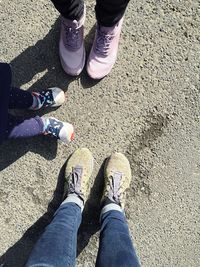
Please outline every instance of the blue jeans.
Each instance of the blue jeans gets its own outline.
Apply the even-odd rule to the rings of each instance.
[[[66,203],[61,205],[55,214],[53,220],[46,228],[43,234],[36,244],[25,267],[74,267],[76,262],[77,240],[77,233],[82,219],[81,208],[74,203]],[[129,230],[123,213],[119,211],[111,210],[102,215],[101,222],[100,244],[96,263],[96,267],[139,267],[140,265],[137,257],[129,234]]]

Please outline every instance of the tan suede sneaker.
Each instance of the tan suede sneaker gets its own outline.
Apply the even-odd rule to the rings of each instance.
[[[93,168],[93,160],[94,162],[93,156],[89,149],[85,148],[79,148],[72,154],[68,161],[66,165],[65,173],[65,177],[67,184],[66,193],[67,191],[67,196],[72,195],[76,195],[82,200],[84,204],[87,199],[89,194],[89,181],[92,174]]]
[[[132,179],[130,164],[127,158],[121,153],[117,153],[115,152],[108,158],[105,165],[104,174],[105,183],[103,195],[102,200],[104,200],[107,198],[113,202],[119,205],[124,209],[125,202],[126,196],[126,190],[130,187],[131,177]]]

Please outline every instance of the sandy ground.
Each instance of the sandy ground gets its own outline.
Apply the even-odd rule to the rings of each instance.
[[[93,187],[92,193],[78,237],[78,251],[77,266],[89,267],[94,266],[97,253],[99,232],[98,217],[102,172],[100,168],[105,158],[114,150],[124,152],[130,160],[133,172],[133,181],[128,194],[126,212],[130,230],[143,267],[183,266],[196,267],[200,266],[200,222],[199,218],[200,198],[200,96],[200,17],[199,0],[187,1],[147,1],[143,0],[131,2],[126,13],[117,63],[109,76],[98,82],[94,82],[88,78],[85,71],[77,78],[68,77],[61,69],[58,56],[59,15],[49,0],[36,1],[14,0],[12,1],[0,1],[0,61],[10,62],[13,68],[15,85],[20,86],[25,89],[41,89],[56,85],[68,91],[68,100],[61,108],[52,111],[48,110],[47,114],[73,123],[76,130],[76,140],[67,147],[44,137],[27,140],[5,142],[0,149],[0,224],[1,228],[0,241],[0,264],[9,267],[22,267],[42,230],[49,222],[54,211],[61,201],[63,165],[68,157],[76,148],[86,146],[93,152],[95,159],[95,168],[92,179],[96,181]],[[94,11],[94,4],[91,0],[87,2],[87,16],[85,37],[88,52],[93,39],[95,18]],[[34,115],[30,112],[23,112],[28,116]]]

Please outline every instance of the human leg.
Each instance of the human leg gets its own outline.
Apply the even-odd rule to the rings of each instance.
[[[55,7],[63,17],[69,20],[80,20],[84,12],[84,1],[82,0],[51,0],[53,3]]]
[[[98,24],[104,27],[112,27],[120,21],[124,14],[128,4],[130,0],[96,0],[96,8],[95,6],[96,16]]]
[[[8,123],[6,133],[6,139],[11,139],[24,138],[31,137],[43,134],[44,130],[44,124],[42,119],[38,116],[36,116],[36,117],[24,120],[23,118],[17,117],[14,116],[9,114],[8,117]]]
[[[25,138],[31,137],[39,135],[49,135],[61,140],[63,142],[67,144],[68,143],[73,140],[74,136],[74,129],[72,125],[68,123],[60,121],[52,117],[48,118],[36,116],[36,117],[28,119],[24,119],[19,117],[15,117],[15,116],[9,114],[8,117],[8,121],[6,133],[6,139],[10,139]]]
[[[80,225],[82,216],[81,213],[81,208],[77,204],[73,203],[63,203],[56,212],[52,221],[46,228],[44,232],[36,244],[32,251],[28,261],[25,267],[71,267],[75,266],[76,251],[77,241],[77,232]]]
[[[88,149],[82,148],[84,149],[79,149],[74,152],[67,162],[65,171],[66,183],[66,198],[61,205],[55,214],[52,222],[46,228],[43,234],[36,244],[25,267],[71,267],[75,266],[77,239],[77,232],[81,222],[81,211],[83,210],[84,204],[87,198],[88,194],[89,179],[91,176],[93,168],[93,158],[91,153]]]
[[[131,239],[128,226],[126,221],[125,216],[122,211],[112,209],[101,216],[101,230],[99,248],[96,265],[96,267],[139,267],[140,265],[134,248]],[[115,206],[113,204],[112,208]]]
[[[14,87],[12,87],[10,91],[9,104],[9,109],[29,109],[33,104],[33,97],[31,93],[31,92]]]
[[[115,153],[107,160],[105,168],[105,184],[103,196],[102,200],[101,223],[100,244],[97,258],[96,267],[139,267],[140,265],[134,248],[131,239],[128,226],[124,215],[123,210],[125,204],[126,192],[127,188],[130,186],[131,176],[131,172],[130,165],[128,161],[124,155],[120,153]]]

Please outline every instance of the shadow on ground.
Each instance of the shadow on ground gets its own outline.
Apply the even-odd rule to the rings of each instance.
[[[48,87],[53,86],[57,86],[61,88],[66,91],[69,85],[75,78],[67,75],[62,69],[60,65],[58,53],[58,46],[60,23],[60,19],[57,19],[46,36],[41,40],[40,40],[33,46],[29,47],[18,56],[10,62],[12,67],[13,77],[13,82],[16,87],[20,87],[32,80],[36,82],[29,88],[30,91],[35,90],[41,90]]]
[[[32,91],[35,90],[41,90],[50,87],[56,86],[61,88],[66,92],[70,83],[76,79],[80,79],[83,88],[90,88],[99,82],[93,80],[88,77],[85,70],[83,72],[80,77],[73,77],[69,76],[63,71],[59,61],[58,50],[58,45],[60,25],[60,19],[58,18],[52,26],[49,32],[43,39],[38,41],[35,45],[29,47],[18,56],[10,62],[12,67],[13,79],[13,85],[17,87],[23,87],[24,84],[31,82],[33,83],[28,90]],[[46,159],[51,160],[56,157],[57,147],[55,140],[48,139],[48,145],[46,145],[46,138],[36,138],[25,140],[8,141],[0,146],[0,171],[4,169],[24,155],[29,151],[36,153],[38,153]],[[14,111],[14,114],[22,116],[26,118],[35,116],[36,114],[40,116],[49,113],[50,109],[45,109],[37,112],[25,111]],[[86,48],[89,51],[93,39],[90,37],[94,35],[94,26],[85,38]]]
[[[57,42],[55,42],[59,35],[59,20],[58,18],[46,36],[45,36],[43,40],[38,41],[35,45],[29,47],[18,56],[10,62],[12,67],[13,79],[13,83],[15,86],[20,87],[29,82],[35,77],[36,81],[29,89],[31,91],[35,89],[39,90],[56,85],[62,88],[66,91],[69,83],[74,79],[64,74],[60,66],[57,53]],[[36,137],[38,138],[34,138],[19,140],[13,140],[5,142],[4,144],[0,146],[0,171],[4,169],[24,155],[29,151],[41,154],[45,159],[51,160],[56,157],[57,149],[57,142],[52,138]],[[36,115],[35,112],[26,111],[14,111],[14,114],[23,116],[24,117],[32,117]],[[44,114],[44,110],[37,113],[40,117]],[[40,78],[36,77],[42,72],[46,73]],[[50,110],[45,110],[46,114]]]
[[[11,140],[7,141],[0,146],[0,171],[4,170],[6,168],[13,163],[30,151],[36,154],[38,154],[48,160],[52,160],[56,157],[57,149],[57,142],[54,138],[45,136],[46,137],[42,136],[41,137],[37,137],[25,139]]]
[[[0,267],[23,267],[25,264],[29,256],[34,245],[43,232],[45,228],[51,221],[55,212],[59,206],[63,199],[64,187],[64,174],[66,162],[61,169],[59,174],[56,188],[54,192],[53,197],[48,206],[47,212],[36,221],[13,246],[8,249],[0,258]],[[90,197],[86,204],[83,214],[82,224],[79,229],[78,238],[77,257],[81,252],[87,245],[92,235],[96,233],[99,229],[99,223],[100,203],[101,195],[103,188],[102,180],[103,174],[103,164],[95,180],[95,182],[91,190]]]

